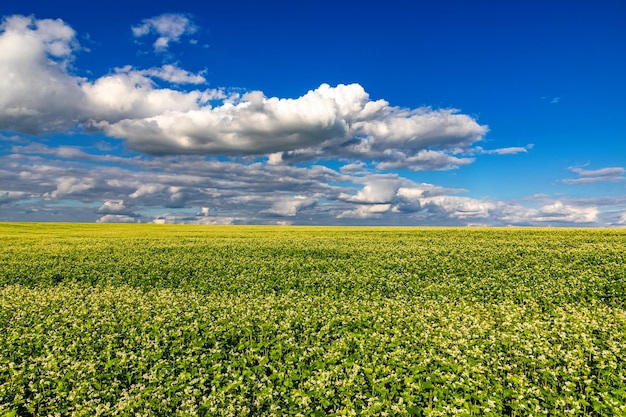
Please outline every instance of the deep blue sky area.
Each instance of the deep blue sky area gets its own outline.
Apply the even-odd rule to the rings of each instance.
[[[68,221],[196,223],[472,225],[507,225],[623,227],[626,223],[626,4],[620,1],[536,1],[510,2],[449,0],[436,2],[278,1],[256,2],[132,1],[91,2],[3,1],[0,8],[0,221]]]

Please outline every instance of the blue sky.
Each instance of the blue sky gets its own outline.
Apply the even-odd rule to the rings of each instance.
[[[2,2],[0,11],[0,221],[42,221],[277,224],[489,225],[615,227],[626,226],[626,6],[621,1],[431,2],[269,2],[111,1],[103,2],[42,1]]]

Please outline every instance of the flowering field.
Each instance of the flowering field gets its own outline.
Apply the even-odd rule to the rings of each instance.
[[[82,415],[130,416],[351,415],[495,416],[568,415],[611,416],[626,414],[626,230],[250,227],[124,225],[0,224],[0,416]]]

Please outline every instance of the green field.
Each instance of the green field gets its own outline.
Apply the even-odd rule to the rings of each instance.
[[[376,228],[27,224],[0,224],[0,416],[93,415],[147,416],[336,415],[510,416],[573,415],[606,416],[626,415],[626,230],[540,229]]]

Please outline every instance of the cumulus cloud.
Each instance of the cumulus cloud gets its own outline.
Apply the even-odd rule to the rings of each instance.
[[[427,107],[412,109],[396,107],[381,99],[372,100],[362,86],[357,84],[331,86],[325,83],[297,98],[266,97],[260,90],[242,94],[226,94],[224,89],[182,90],[157,86],[156,79],[175,85],[207,83],[202,74],[194,74],[172,65],[146,69],[125,66],[93,81],[74,76],[67,69],[78,47],[73,30],[61,20],[38,20],[32,17],[14,16],[3,21],[0,34],[0,84],[3,93],[0,99],[0,129],[25,133],[60,132],[76,128],[99,131],[123,140],[134,150],[157,155],[182,154],[270,155],[269,162],[274,165],[332,158],[375,161],[380,169],[442,170],[456,168],[471,163],[473,159],[459,155],[484,138],[488,128],[454,109],[434,109]],[[193,31],[194,26],[187,17],[179,15],[163,15],[146,21],[133,29],[137,37],[157,32],[162,47]]]
[[[430,198],[444,195],[467,192],[463,189],[456,189],[441,187],[425,183],[419,183],[419,184],[395,174],[375,174],[353,179],[354,182],[364,184],[364,186],[354,194],[341,193],[338,198],[348,202],[366,204],[395,203],[400,202],[418,201],[424,198]]]
[[[204,72],[193,73],[173,65],[150,68],[121,67],[92,80],[74,75],[74,54],[80,50],[74,31],[61,20],[38,20],[33,17],[13,16],[0,23],[0,130],[5,131],[0,162],[0,219],[41,219],[54,215],[56,220],[113,222],[212,223],[287,222],[297,224],[313,223],[550,225],[617,224],[623,220],[623,202],[557,200],[547,195],[523,204],[458,196],[465,191],[416,182],[402,176],[402,171],[448,170],[464,167],[483,154],[504,155],[527,152],[533,145],[486,150],[479,146],[489,128],[455,109],[401,108],[380,99],[372,99],[360,84],[321,85],[295,98],[268,97],[261,91],[231,94],[229,89],[204,89]],[[145,21],[133,30],[137,37],[156,35],[155,48],[164,50],[196,29],[186,16],[165,15]],[[107,133],[105,147],[46,146],[19,135],[78,131]],[[591,170],[572,168],[579,177],[563,181],[571,183],[624,180],[624,168],[613,167]],[[110,150],[117,137],[132,149],[148,155],[102,155],[102,148]],[[401,174],[382,174],[383,170],[398,170]],[[326,160],[340,161],[323,166]]]
[[[451,189],[423,183],[419,184],[396,175],[370,175],[359,180],[365,185],[354,196],[342,192],[338,199],[357,204],[355,208],[341,212],[336,218],[355,218],[360,219],[379,218],[385,213],[415,213],[421,211],[444,215],[449,218],[464,218],[474,216],[489,216],[488,210],[482,207],[492,204],[469,198],[452,196],[448,195],[467,191],[462,189]]]
[[[272,206],[269,209],[263,210],[259,213],[269,214],[279,216],[292,217],[296,216],[299,211],[305,208],[313,206],[317,201],[313,198],[302,196],[294,196],[292,197],[283,197],[273,202]]]
[[[162,15],[143,20],[140,25],[132,27],[132,32],[135,37],[142,37],[151,34],[155,34],[158,36],[153,45],[155,51],[162,52],[166,50],[171,42],[179,42],[182,36],[187,35],[191,35],[197,31],[197,27],[188,16],[181,14],[168,13]]]
[[[36,20],[32,17],[12,16],[4,20],[0,26],[0,106],[0,129],[10,130],[32,134],[70,129],[78,122],[84,103],[84,95],[80,87],[82,80],[68,74],[67,67],[72,58],[72,53],[78,48],[74,31],[61,20]]]
[[[449,169],[471,163],[474,159],[453,157],[450,153],[470,146],[483,138],[488,127],[479,125],[475,120],[454,110],[435,110],[424,108],[412,110],[393,107],[383,100],[372,101],[359,84],[331,86],[323,84],[317,88],[296,99],[268,98],[258,91],[245,94],[240,102],[185,111],[169,111],[152,117],[128,119],[106,125],[104,129],[111,136],[126,139],[131,147],[139,151],[156,154],[223,154],[252,155],[271,154],[269,163],[319,159],[327,156],[380,161],[380,169],[407,168],[416,170]]]
[[[197,156],[178,156],[154,158],[121,157],[112,165],[107,155],[91,154],[86,147],[80,153],[41,146],[16,146],[11,154],[0,154],[0,183],[12,187],[0,192],[0,220],[48,220],[52,218],[61,221],[123,221],[208,224],[253,223],[274,224],[285,219],[294,224],[325,224],[510,225],[565,226],[572,225],[619,226],[625,209],[626,196],[585,199],[555,199],[548,195],[534,196],[522,202],[481,199],[458,195],[468,190],[415,182],[398,174],[371,174],[360,164],[344,171],[318,165],[301,167],[234,160],[212,160]],[[92,177],[97,170],[98,180]],[[68,158],[61,155],[77,155]]]
[[[337,217],[339,219],[376,219],[381,218],[383,214],[389,212],[391,208],[391,204],[373,204],[371,205],[360,205],[351,210],[347,210],[340,213]]]
[[[25,192],[19,191],[8,191],[4,190],[6,191],[0,191],[0,205],[12,202],[21,200],[25,198],[28,198],[29,194]]]
[[[598,208],[592,207],[577,207],[569,205],[566,205],[559,201],[557,201],[551,204],[543,206],[539,211],[539,214],[536,218],[537,221],[556,221],[578,223],[591,223],[597,221],[599,212]]]
[[[594,170],[586,170],[580,167],[569,167],[569,170],[579,175],[579,178],[570,178],[562,180],[563,183],[570,184],[588,184],[609,181],[621,181],[625,179],[626,168],[620,167],[610,167]]]
[[[150,183],[148,184],[143,184],[139,185],[135,191],[128,196],[134,198],[140,198],[149,195],[151,195],[162,192],[166,187],[161,184]]]
[[[197,90],[186,92],[165,88],[157,88],[146,71],[136,71],[130,67],[118,68],[113,74],[98,78],[94,83],[82,83],[81,88],[85,105],[80,113],[84,124],[93,129],[107,129],[111,124],[126,120],[149,118],[169,112],[175,111],[179,112],[197,110],[201,104],[209,100],[213,96],[209,90],[204,92]]]
[[[113,214],[107,214],[102,216],[95,221],[98,223],[136,223],[137,219],[136,218],[132,216]]]
[[[373,175],[363,178],[362,180],[365,184],[363,188],[358,191],[356,195],[349,195],[343,192],[340,196],[341,199],[351,202],[373,204],[390,203],[395,199],[401,185],[407,181],[396,175]]]
[[[119,216],[121,215],[129,217],[138,217],[138,214],[134,213],[131,208],[130,208],[125,205],[123,200],[105,200],[102,206],[98,208],[97,213],[107,215],[112,215]]]
[[[127,66],[92,82],[69,74],[67,66],[78,47],[73,30],[61,20],[38,20],[32,17],[14,16],[6,19],[0,26],[0,104],[0,129],[32,134],[67,131],[79,126],[95,129],[123,119],[151,117],[172,110],[183,111],[195,109],[212,98],[223,96],[221,92],[213,90],[199,91],[180,91],[156,87],[151,77],[156,77],[175,83],[200,83],[203,78],[170,65],[159,68],[140,71]]]
[[[496,207],[496,204],[490,201],[479,200],[466,197],[448,196],[436,196],[424,198],[421,202],[423,207],[432,212],[445,213],[447,217],[452,218],[459,219],[476,218],[474,217],[485,218],[489,217]]]
[[[56,189],[49,193],[44,194],[45,197],[50,198],[58,198],[70,195],[76,195],[95,188],[96,183],[94,179],[90,178],[61,177],[60,177],[56,179]]]

